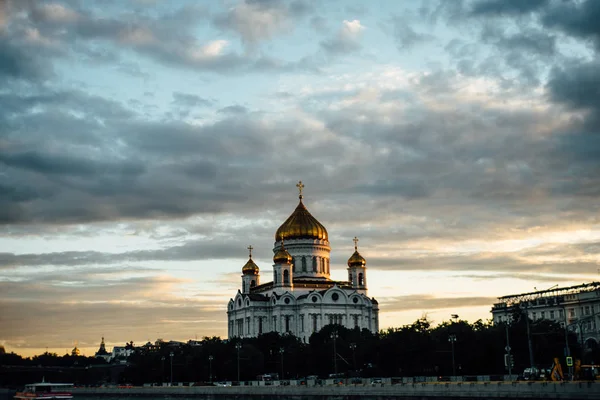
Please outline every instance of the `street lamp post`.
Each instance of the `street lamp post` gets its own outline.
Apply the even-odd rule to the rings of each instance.
[[[279,349],[280,356],[281,372],[281,379],[284,379],[284,354],[285,350],[283,347]]]
[[[240,379],[240,350],[242,346],[241,343],[237,343],[235,346],[235,347],[237,350],[237,380],[239,383]]]
[[[337,374],[337,356],[336,341],[339,336],[337,331],[333,331],[330,336],[333,340],[333,354],[334,370],[334,374]]]
[[[356,363],[355,350],[357,346],[356,343],[350,343],[350,348],[352,349],[353,361],[353,367],[356,374]]]
[[[209,382],[212,383],[212,363],[213,359],[214,359],[212,355],[209,355],[208,359],[209,361]]]
[[[453,376],[456,376],[455,361],[455,356],[454,343],[455,343],[457,339],[455,334],[450,334],[448,338],[448,340],[451,344],[452,358],[452,366]]]
[[[511,349],[509,339],[509,337],[508,320],[505,324],[506,336],[506,345],[505,349],[507,353],[508,357],[507,358],[507,364],[509,376],[513,375],[512,374],[512,364]]]
[[[174,353],[172,352],[170,352],[170,381],[171,387],[173,384],[173,361]]]

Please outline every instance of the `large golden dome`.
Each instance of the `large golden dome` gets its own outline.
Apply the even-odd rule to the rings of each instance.
[[[302,202],[302,195],[299,195],[300,200],[298,205],[294,211],[278,229],[275,235],[275,240],[278,241],[283,237],[287,240],[294,239],[315,239],[328,240],[328,234],[326,228],[315,218],[311,215]]]

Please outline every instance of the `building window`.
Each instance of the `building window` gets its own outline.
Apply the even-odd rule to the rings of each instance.
[[[318,300],[317,296],[313,296],[311,300],[312,300],[313,303],[316,303]]]
[[[545,311],[542,311],[541,314],[541,319],[545,319]]]
[[[247,317],[246,320],[247,330],[247,334],[250,335],[250,317]]]
[[[296,270],[295,265],[296,267],[296,258],[294,257],[292,257],[292,269],[294,273]]]
[[[354,323],[354,327],[357,328],[359,327],[358,320],[358,315],[353,315]]]
[[[304,332],[304,315],[300,315],[299,318],[300,316],[300,332]]]
[[[348,277],[348,282],[352,283],[352,276],[351,272],[349,272]]]
[[[559,310],[559,317],[560,319],[564,319],[564,310],[560,309],[562,310]]]
[[[590,310],[590,306],[585,306],[585,315],[589,315],[591,314]]]
[[[339,298],[339,297],[338,293],[333,293],[332,295],[332,299],[333,301],[337,301]]]
[[[258,333],[259,335],[263,333],[263,317],[258,317]]]
[[[550,311],[550,319],[554,320],[555,318],[555,311]]]
[[[358,278],[358,284],[359,286],[363,286],[364,284],[364,278],[363,273],[359,273]]]
[[[353,301],[354,304],[357,304],[359,300],[358,301],[358,297],[354,297],[352,301]]]
[[[306,272],[307,270],[306,256],[305,258],[303,255],[302,260],[302,272]]]
[[[283,278],[284,284],[289,284],[289,270],[285,269],[284,271]]]
[[[256,286],[256,282],[257,281],[253,280],[252,279],[250,287],[253,288]]]
[[[576,316],[575,309],[573,308],[571,308],[568,310],[569,314],[569,318],[574,318]]]
[[[277,332],[277,317],[275,316],[273,316],[272,319],[273,322],[272,323],[273,331]]]
[[[317,330],[317,315],[315,314],[316,315],[312,315],[313,321],[313,332],[317,332],[318,328]]]
[[[277,273],[275,270],[273,273],[273,280],[274,284],[277,284]]]
[[[317,260],[315,256],[313,256],[312,261],[312,270],[313,272],[317,272]]]
[[[287,315],[285,317],[285,332],[290,332],[290,317],[291,316]]]
[[[284,303],[287,304],[285,305],[290,304],[290,300],[287,296],[284,300]]]

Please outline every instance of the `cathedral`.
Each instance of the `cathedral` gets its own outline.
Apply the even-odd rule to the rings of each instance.
[[[366,260],[358,252],[358,238],[354,238],[355,251],[347,261],[348,281],[335,281],[330,278],[330,246],[327,230],[317,219],[312,216],[303,203],[302,191],[304,187],[301,181],[296,185],[299,190],[299,202],[295,210],[278,229],[275,235],[274,252],[272,269],[274,278],[271,282],[261,283],[259,266],[252,260],[252,246],[248,247],[250,253],[248,260],[242,269],[242,287],[233,299],[230,299],[227,307],[228,325],[228,337],[254,337],[267,332],[290,333],[307,343],[310,336],[328,324],[338,324],[348,328],[368,329],[373,332],[378,332],[378,304],[376,300],[367,296]]]

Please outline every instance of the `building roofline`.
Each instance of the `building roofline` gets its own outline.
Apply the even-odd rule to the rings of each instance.
[[[589,282],[591,283],[584,284],[561,288],[556,288],[538,291],[502,296],[497,299],[503,302],[513,302],[528,301],[539,298],[560,296],[561,295],[575,294],[594,291],[600,289],[600,282]]]

